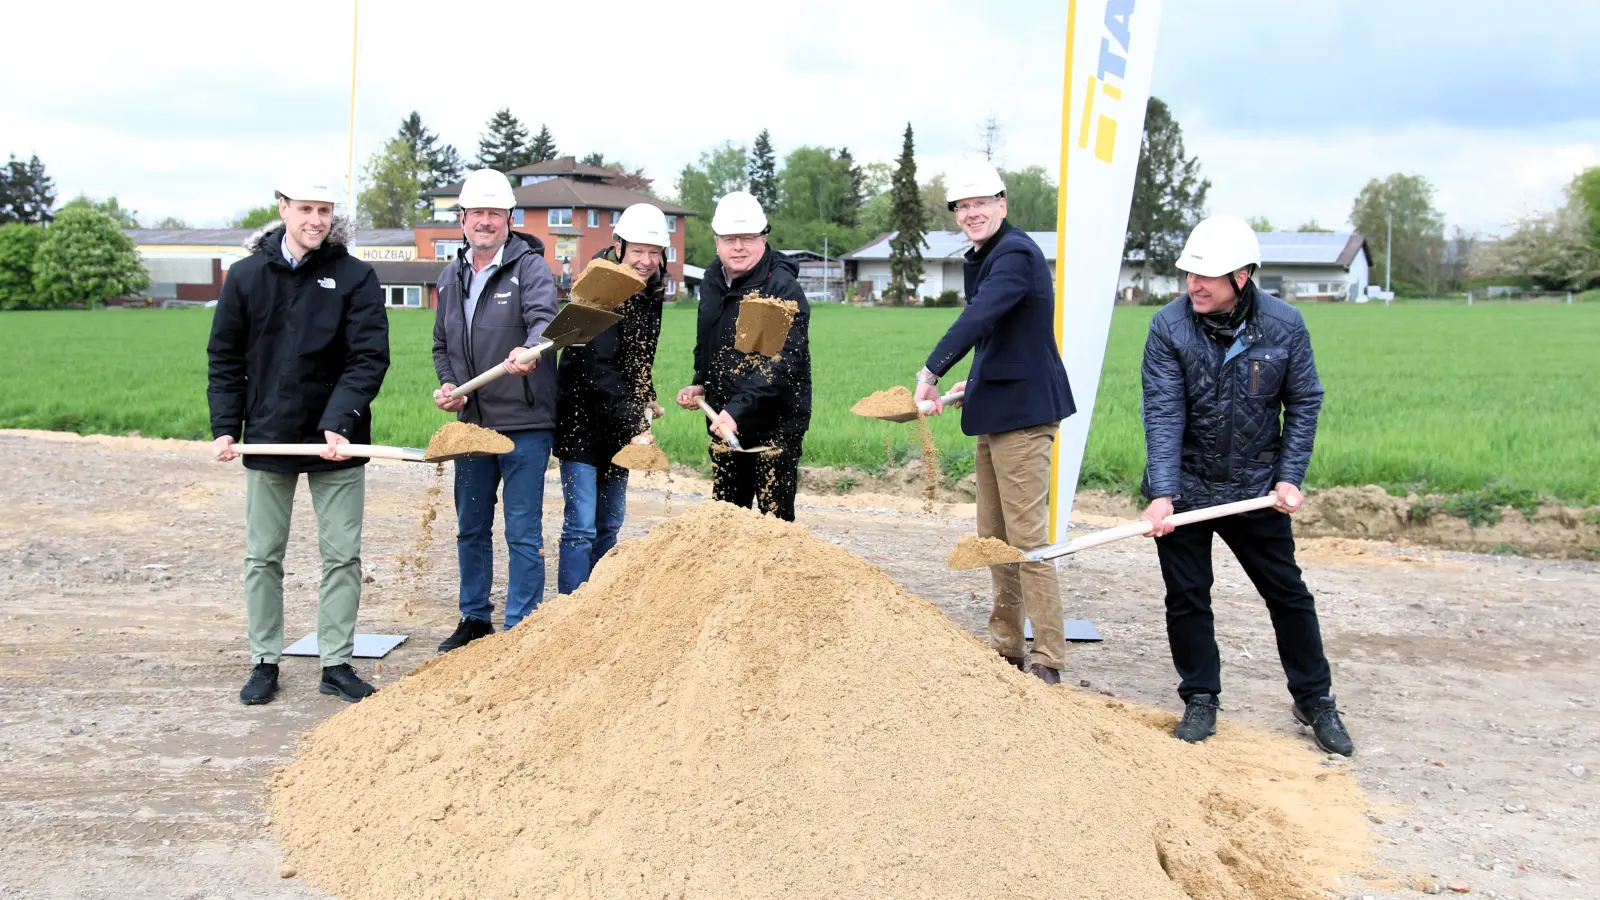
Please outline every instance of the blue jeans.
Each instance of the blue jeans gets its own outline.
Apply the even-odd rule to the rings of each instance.
[[[490,623],[494,607],[489,595],[493,580],[493,528],[497,489],[504,480],[506,542],[509,550],[509,581],[504,626],[511,629],[542,602],[545,580],[542,527],[544,481],[554,437],[554,430],[527,430],[504,433],[515,444],[511,453],[456,460],[455,465],[455,498],[458,521],[459,608],[463,617]]]
[[[612,465],[603,470],[588,464],[562,460],[560,467],[564,501],[564,520],[559,549],[558,592],[569,595],[588,580],[592,568],[615,544],[625,513],[628,472]]]

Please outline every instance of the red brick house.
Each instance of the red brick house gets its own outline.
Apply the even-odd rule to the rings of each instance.
[[[612,244],[612,228],[623,210],[636,203],[651,203],[666,214],[672,244],[667,250],[669,298],[684,290],[684,218],[698,213],[616,184],[621,175],[614,170],[577,163],[571,156],[518,168],[509,173],[517,203],[513,211],[513,230],[538,237],[545,245],[545,257],[555,275],[559,295],[564,297],[567,289],[597,252]],[[465,243],[454,210],[461,182],[426,192],[434,203],[435,221],[419,225],[414,231],[417,259],[447,261]]]

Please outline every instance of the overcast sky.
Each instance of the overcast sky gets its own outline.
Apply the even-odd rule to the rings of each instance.
[[[597,151],[645,168],[668,193],[682,165],[725,138],[746,143],[770,127],[780,155],[802,144],[849,146],[860,161],[895,158],[906,121],[914,124],[923,178],[976,149],[978,124],[991,114],[1002,122],[1006,166],[1057,165],[1066,0],[867,2],[852,0],[494,4],[451,4],[367,1],[361,5],[356,137],[357,168],[412,109],[471,161],[484,120],[505,105],[534,129],[548,123],[563,154]],[[1584,51],[1600,31],[1600,3],[1584,0],[1516,4],[1495,0],[1166,0],[1152,90],[1170,103],[1212,186],[1210,211],[1267,216],[1280,228],[1315,218],[1326,227],[1346,228],[1352,199],[1368,178],[1404,171],[1429,178],[1448,224],[1491,233],[1520,215],[1555,205],[1573,173],[1600,162],[1600,69]],[[63,38],[12,42],[0,60],[0,151],[42,157],[62,195],[117,196],[147,221],[174,214],[198,226],[223,224],[243,209],[269,201],[274,178],[306,174],[342,179],[346,164],[352,27],[349,0],[281,0],[271,5],[169,2],[37,5],[29,9],[29,33]]]

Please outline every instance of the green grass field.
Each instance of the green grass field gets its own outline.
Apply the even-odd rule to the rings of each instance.
[[[1310,486],[1371,484],[1454,493],[1479,490],[1489,483],[1514,493],[1541,492],[1584,505],[1600,502],[1600,304],[1478,304],[1470,308],[1456,304],[1330,305],[1305,308],[1327,394]],[[208,310],[0,313],[0,426],[199,439],[210,437],[204,394],[209,311]],[[806,445],[806,463],[872,469],[909,457],[912,429],[853,417],[848,407],[871,390],[907,382],[956,311],[818,307],[812,325],[816,411]],[[1116,309],[1084,473],[1084,485],[1135,490],[1143,464],[1138,362],[1152,308]],[[420,447],[447,416],[432,407],[431,313],[396,312],[391,315],[394,363],[374,412],[377,441]],[[690,377],[694,311],[668,307],[656,372],[657,389],[666,401]],[[704,464],[703,418],[667,404],[670,415],[656,426],[663,446],[675,461]],[[933,423],[948,474],[960,475],[970,467],[971,442],[949,416]]]

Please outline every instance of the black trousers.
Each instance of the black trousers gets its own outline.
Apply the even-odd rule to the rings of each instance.
[[[714,499],[749,509],[754,501],[762,513],[787,521],[795,521],[795,497],[798,485],[798,472],[803,440],[802,436],[765,441],[761,444],[778,452],[746,453],[719,450],[720,442],[714,442],[710,454],[713,471]],[[746,446],[759,446],[747,441]]]
[[[1177,691],[1186,702],[1193,694],[1221,692],[1219,651],[1216,644],[1211,598],[1213,579],[1211,550],[1213,532],[1223,538],[1266,603],[1275,633],[1279,657],[1287,678],[1288,687],[1297,705],[1308,706],[1331,691],[1331,673],[1323,648],[1314,600],[1304,583],[1294,557],[1294,543],[1289,515],[1268,509],[1183,526],[1156,541],[1166,592],[1167,629],[1174,665],[1181,680]]]

